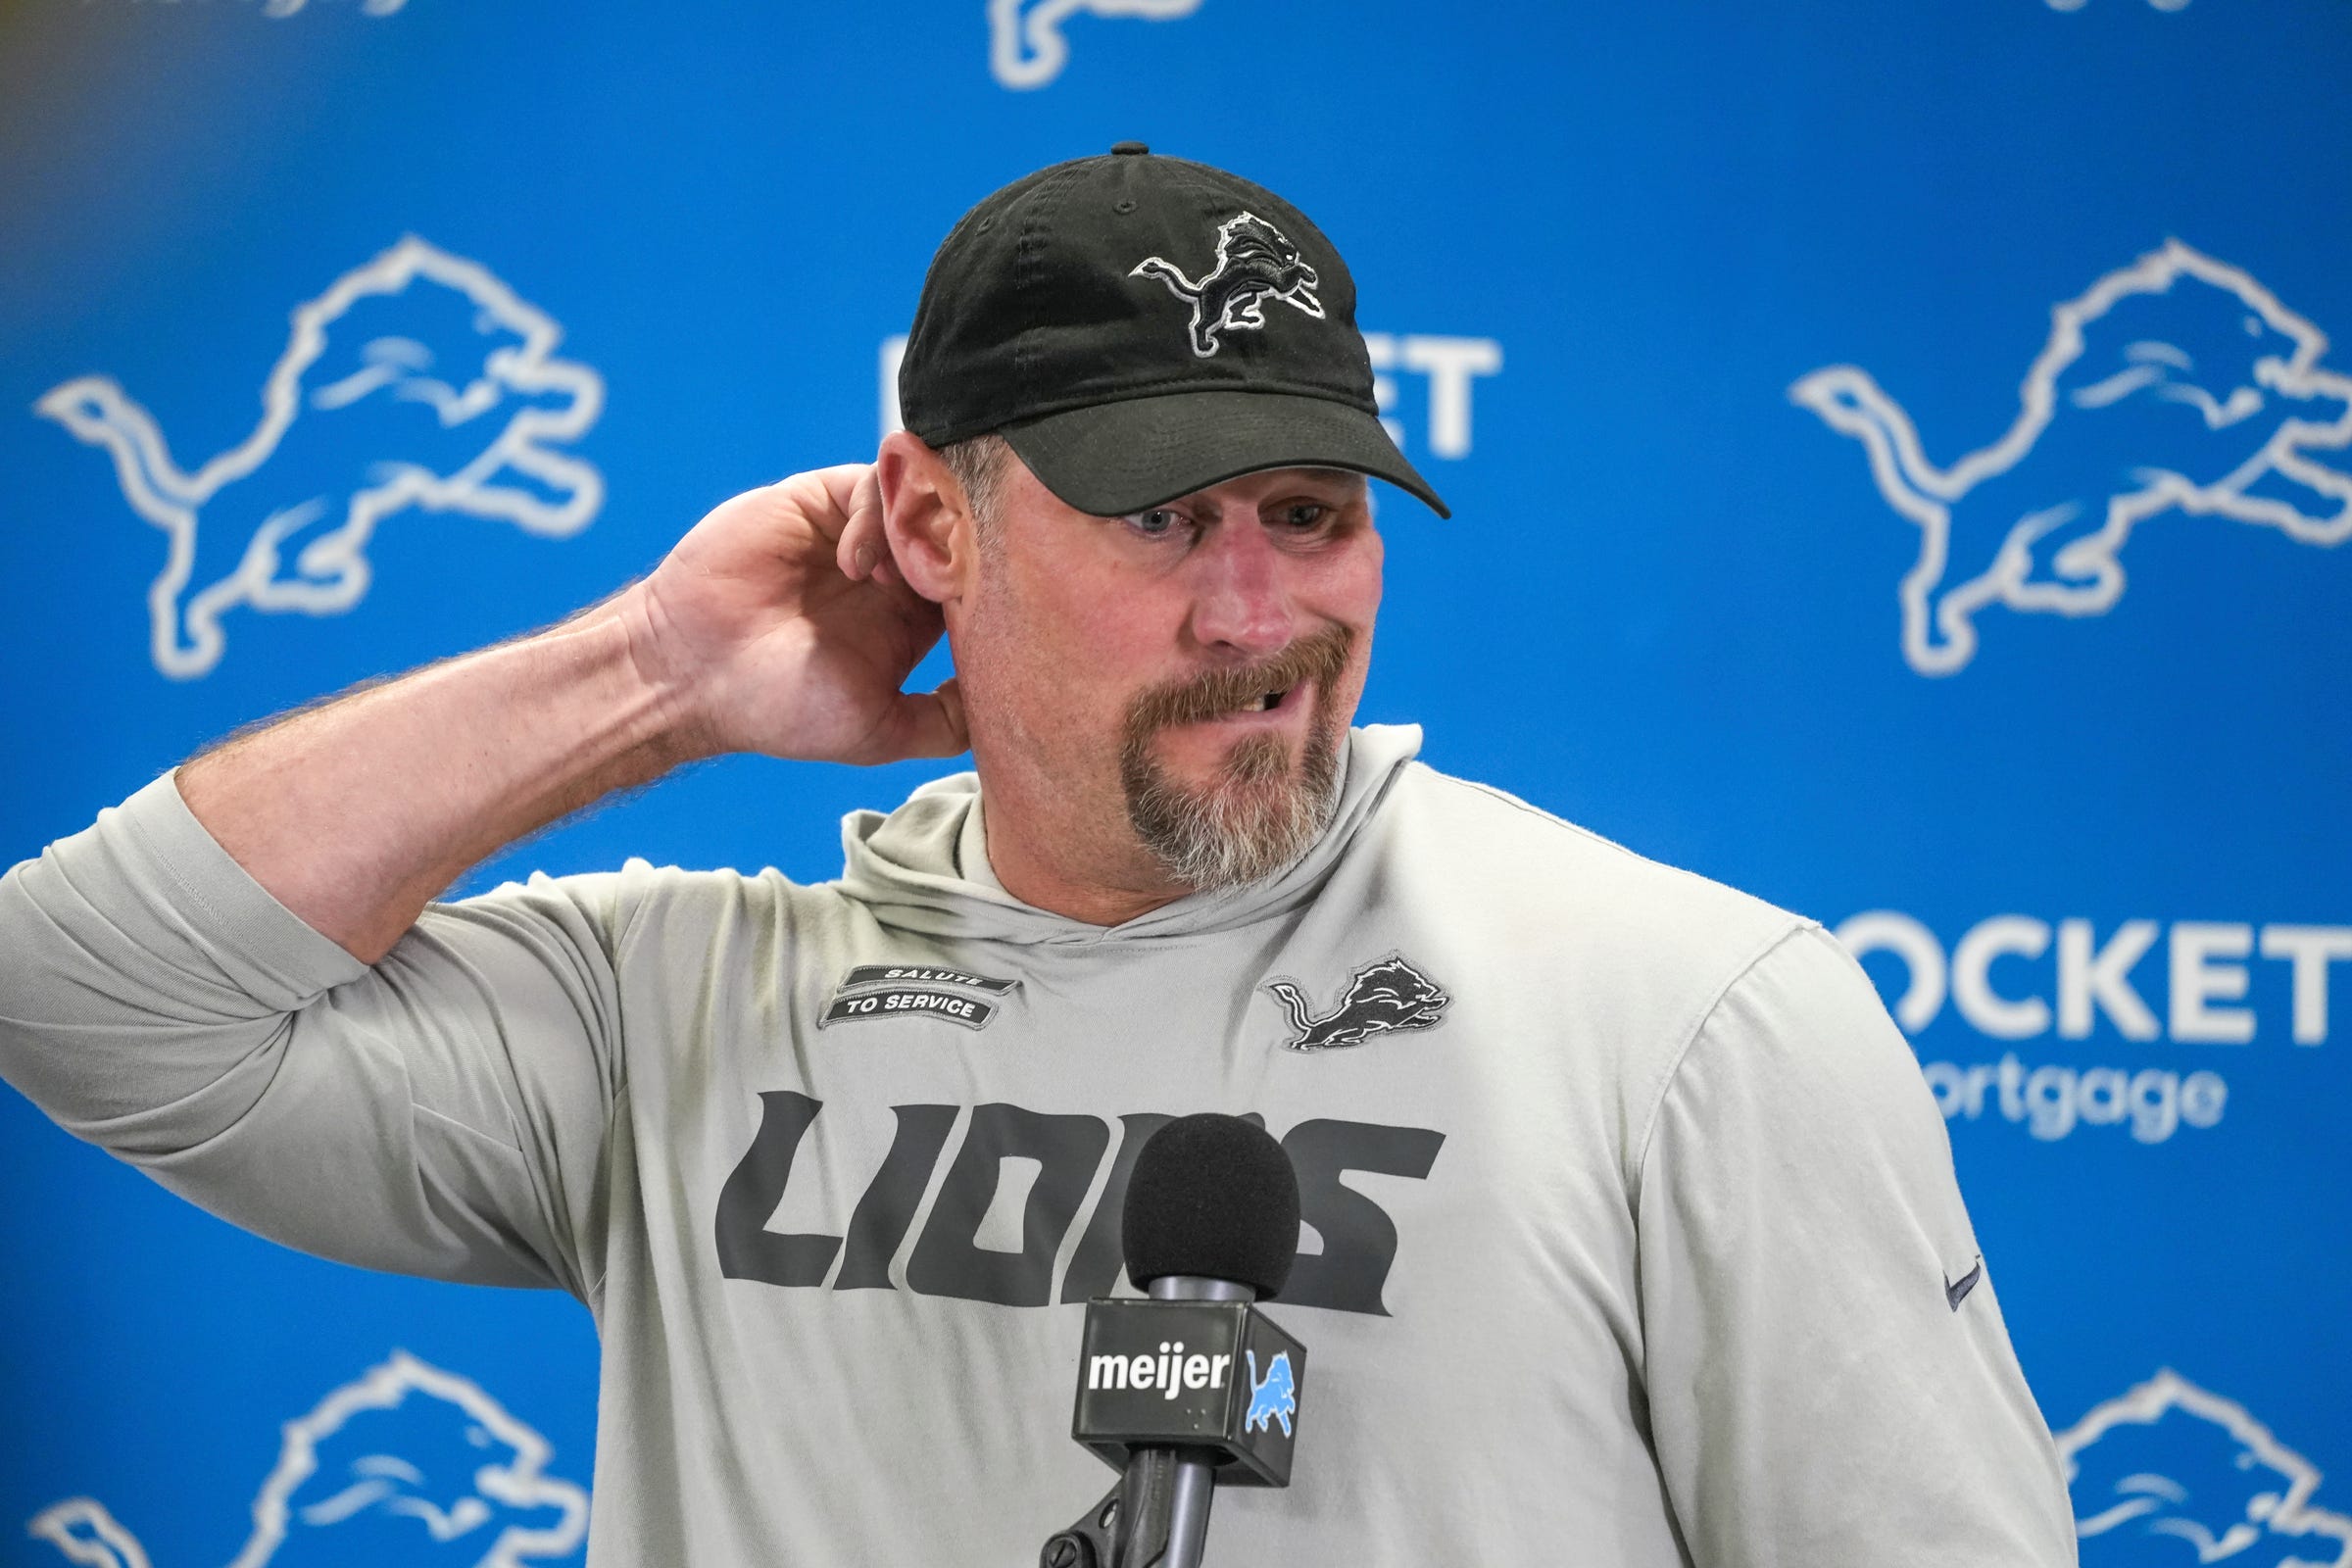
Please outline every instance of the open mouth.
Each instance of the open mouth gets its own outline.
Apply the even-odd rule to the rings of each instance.
[[[1278,712],[1293,705],[1293,698],[1302,689],[1304,682],[1297,685],[1266,691],[1242,701],[1237,706],[1206,714],[1191,722],[1214,722]]]
[[[1298,687],[1290,687],[1263,693],[1253,701],[1246,703],[1236,711],[1243,712],[1270,712],[1279,709]]]

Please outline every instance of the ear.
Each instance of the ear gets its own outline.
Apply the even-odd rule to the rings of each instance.
[[[886,537],[894,564],[906,584],[922,597],[943,605],[964,594],[977,543],[975,525],[961,485],[934,451],[914,435],[902,429],[883,438],[875,465]]]

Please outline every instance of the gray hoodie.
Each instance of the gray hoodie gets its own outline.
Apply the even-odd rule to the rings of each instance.
[[[851,815],[838,883],[649,867],[513,885],[427,912],[384,960],[368,968],[276,904],[194,821],[167,777],[0,882],[0,1072],[61,1123],[230,1221],[317,1253],[414,1274],[568,1290],[597,1316],[604,1364],[589,1560],[601,1565],[1023,1563],[1114,1479],[1067,1437],[1083,1299],[1120,1292],[1117,1204],[1136,1147],[1167,1116],[1207,1109],[1261,1115],[1299,1170],[1304,1220],[1293,1282],[1269,1313],[1311,1350],[1293,1487],[1219,1494],[1209,1563],[1999,1566],[2073,1562],[2072,1515],[2056,1454],[2016,1361],[1958,1190],[1938,1111],[1864,974],[1817,925],[1629,853],[1501,793],[1415,763],[1417,729],[1353,731],[1338,819],[1283,876],[1101,929],[1021,905],[988,873],[978,782],[968,773],[924,786],[895,812]]]

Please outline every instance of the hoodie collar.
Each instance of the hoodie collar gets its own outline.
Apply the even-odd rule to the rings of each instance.
[[[1344,749],[1342,797],[1332,821],[1305,856],[1279,876],[1234,889],[1192,894],[1116,926],[1096,926],[1025,905],[1004,890],[987,865],[978,775],[968,770],[923,784],[891,813],[859,809],[843,818],[845,869],[836,886],[889,926],[934,935],[1016,943],[1072,946],[1204,935],[1244,926],[1293,908],[1314,896],[1387,796],[1396,778],[1417,753],[1423,735],[1417,725],[1373,725],[1351,729]]]

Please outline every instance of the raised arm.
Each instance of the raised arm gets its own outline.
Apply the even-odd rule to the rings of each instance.
[[[939,612],[887,569],[873,476],[860,466],[812,472],[729,500],[694,528],[649,579],[551,631],[444,663],[280,720],[190,763],[0,880],[0,1074],[58,1122],[227,1219],[299,1248],[368,1266],[493,1283],[558,1285],[592,1298],[601,1280],[602,1147],[625,1080],[617,956],[633,914],[661,878],[646,868],[514,887],[455,906],[427,902],[476,858],[568,810],[688,759],[740,749],[859,762],[956,751],[964,744],[956,694],[904,695],[899,685],[940,634]],[[927,453],[899,451],[893,478],[952,477]],[[919,482],[896,487],[906,510],[942,497]]]
[[[649,578],[553,629],[444,662],[272,722],[182,766],[177,783],[189,809],[229,855],[285,906],[366,963],[382,958],[437,893],[497,849],[610,793],[648,782],[681,762],[731,751],[862,763],[956,754],[966,744],[956,691],[904,695],[900,685],[941,634],[940,611],[887,570],[872,572],[882,540],[874,470],[862,465],[807,472],[724,502],[686,536]]]

